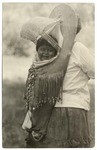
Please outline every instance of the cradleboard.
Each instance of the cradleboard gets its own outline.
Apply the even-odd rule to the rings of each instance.
[[[76,14],[74,10],[69,6],[65,4],[61,4],[54,8],[50,15],[50,18],[60,19],[60,27],[63,38],[63,43],[60,52],[59,56],[53,62],[36,69],[34,67],[29,70],[30,74],[29,72],[28,78],[32,80],[32,96],[30,100],[32,104],[32,107],[30,119],[32,122],[32,126],[30,131],[33,133],[31,134],[34,135],[34,132],[38,133],[39,137],[38,138],[34,138],[34,136],[33,136],[33,140],[38,141],[42,140],[46,135],[47,131],[48,124],[54,107],[57,99],[60,99],[60,90],[62,87],[63,79],[64,79],[68,64],[70,55],[74,42],[77,30],[77,24],[78,22]],[[47,29],[47,27],[45,27],[41,33],[46,40],[46,38],[45,33]],[[22,34],[22,37],[27,38],[27,37]],[[29,80],[28,79],[27,86],[29,86]],[[37,93],[33,95],[33,91]],[[53,101],[53,103],[48,103],[51,101]],[[25,29],[25,25],[23,28]],[[23,34],[23,29],[22,32]],[[31,78],[30,76],[31,74]]]

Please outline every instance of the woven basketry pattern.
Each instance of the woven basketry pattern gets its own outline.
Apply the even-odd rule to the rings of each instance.
[[[30,21],[23,25],[20,35],[21,35],[21,37],[25,38],[29,40],[30,40],[36,44],[38,36],[42,34],[44,31],[48,30],[53,26],[59,22],[59,19],[48,18],[46,17],[47,18],[43,17],[36,17],[34,18]]]

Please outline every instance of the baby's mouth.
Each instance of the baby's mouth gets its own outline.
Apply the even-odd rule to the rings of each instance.
[[[50,57],[45,55],[45,56],[42,57],[43,60],[47,60],[51,58]]]
[[[46,55],[43,55],[44,58],[48,58],[50,56]]]

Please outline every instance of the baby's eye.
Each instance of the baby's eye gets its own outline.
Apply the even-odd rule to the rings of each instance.
[[[42,53],[45,49],[44,48],[40,48],[40,50]]]
[[[48,49],[49,52],[52,52],[52,49]]]

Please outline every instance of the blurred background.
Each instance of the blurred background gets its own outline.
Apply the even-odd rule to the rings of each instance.
[[[23,99],[23,97],[28,70],[33,61],[35,54],[35,46],[32,42],[25,40],[20,37],[20,31],[23,24],[32,18],[36,16],[49,16],[50,12],[52,11],[54,7],[58,5],[58,3],[3,3],[2,6],[2,17],[3,27],[2,31],[3,37],[3,44],[2,42],[3,48],[3,90],[2,111],[2,119],[3,147],[6,148],[24,148],[25,146],[25,138],[26,134],[22,129],[21,127],[26,113],[25,107],[25,103]],[[82,25],[82,29],[81,31],[76,38],[79,42],[80,41],[89,48],[90,52],[94,55],[95,51],[94,36],[95,31],[94,27],[95,23],[94,16],[94,7],[95,7],[93,3],[69,3],[69,5],[73,7],[79,15],[81,19]],[[91,139],[92,137],[91,147],[93,147],[95,142],[95,109],[94,84],[94,80],[90,80],[89,82],[89,86],[91,97],[91,108],[89,113],[90,133]]]

